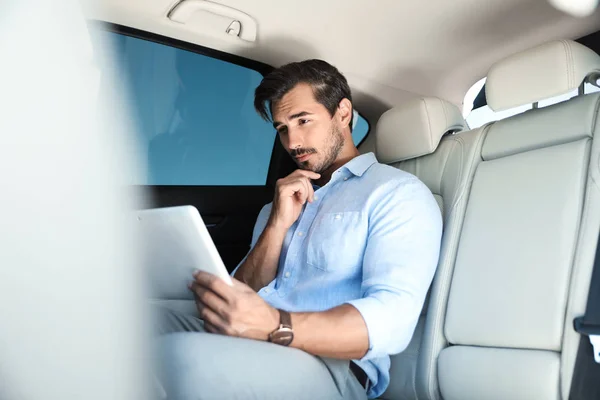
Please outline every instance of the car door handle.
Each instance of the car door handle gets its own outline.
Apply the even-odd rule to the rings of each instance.
[[[220,225],[224,222],[226,218],[223,216],[208,215],[206,216],[202,216],[202,218],[207,228],[212,228],[216,227]]]

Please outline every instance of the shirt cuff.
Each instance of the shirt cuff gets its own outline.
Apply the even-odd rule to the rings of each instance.
[[[404,337],[406,332],[399,332],[398,325],[395,321],[390,320],[391,316],[390,309],[396,309],[397,302],[395,298],[397,296],[391,293],[380,293],[380,296],[372,295],[364,298],[353,300],[346,302],[358,310],[363,318],[367,327],[369,342],[369,347],[367,353],[359,360],[364,361],[400,352],[407,346],[402,343],[407,342]]]

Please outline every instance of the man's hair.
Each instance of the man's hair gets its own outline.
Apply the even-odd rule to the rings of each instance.
[[[273,108],[288,92],[301,83],[309,84],[312,88],[315,99],[327,109],[330,115],[334,116],[341,100],[345,98],[352,101],[350,88],[346,79],[334,66],[322,60],[313,59],[305,61],[290,63],[274,70],[264,77],[262,81],[255,91],[254,107],[264,120],[270,121],[273,113]],[[352,130],[353,115],[350,122],[350,130]]]

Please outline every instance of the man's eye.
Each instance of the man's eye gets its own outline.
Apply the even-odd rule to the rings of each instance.
[[[309,122],[309,120],[305,119],[300,119],[299,122],[300,125],[303,125]]]

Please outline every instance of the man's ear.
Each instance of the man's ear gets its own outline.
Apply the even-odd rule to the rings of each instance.
[[[338,106],[339,120],[342,128],[349,127],[352,119],[353,113],[352,103],[347,98],[343,98],[340,102]]]

